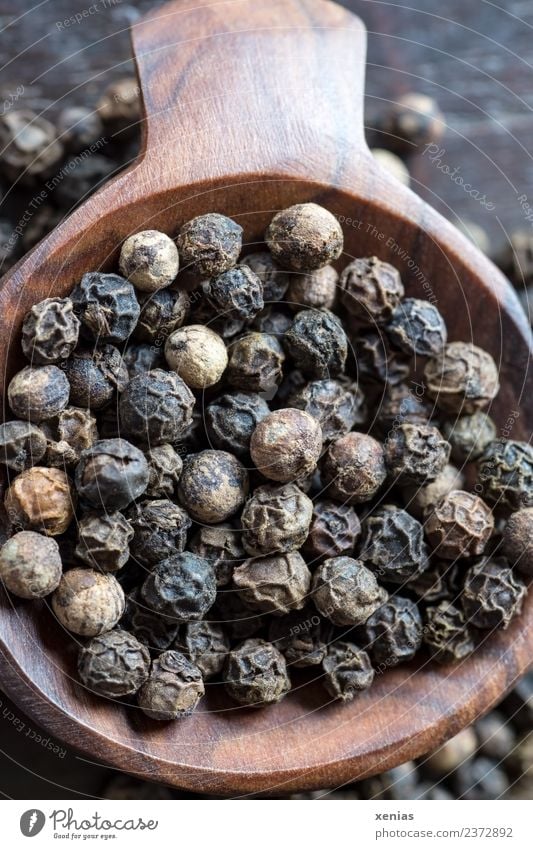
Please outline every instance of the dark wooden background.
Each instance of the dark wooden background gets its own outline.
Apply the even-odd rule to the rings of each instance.
[[[489,232],[492,252],[499,252],[510,232],[532,226],[526,219],[524,203],[533,203],[533,162],[530,151],[533,128],[533,0],[409,0],[344,0],[343,4],[359,14],[369,30],[369,59],[367,75],[366,122],[369,136],[372,140],[376,117],[392,100],[412,89],[436,97],[446,117],[447,127],[439,159],[472,187],[470,196],[424,154],[409,160],[414,189],[452,220],[475,221]],[[54,117],[65,104],[94,104],[109,81],[131,73],[128,24],[159,4],[146,0],[128,3],[117,0],[51,0],[39,4],[26,0],[0,0],[0,100],[12,97],[21,83],[25,89],[19,103]],[[0,796],[19,798],[73,798],[76,794],[101,795],[110,771],[82,762],[72,751],[59,757],[34,738],[38,730],[0,693]],[[1,216],[16,217],[16,197],[3,204]],[[90,8],[96,9],[77,24],[67,19]],[[495,208],[489,212],[475,197],[483,194]]]

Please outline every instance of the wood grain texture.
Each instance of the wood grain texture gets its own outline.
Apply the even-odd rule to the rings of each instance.
[[[491,411],[502,429],[513,416],[512,436],[529,437],[533,420],[533,398],[529,368],[531,336],[512,290],[494,266],[416,195],[394,182],[376,166],[363,141],[362,112],[365,36],[361,23],[342,8],[322,0],[273,0],[267,5],[248,0],[201,4],[178,0],[136,26],[133,37],[147,118],[141,160],[95,195],[12,271],[0,291],[0,357],[2,386],[21,363],[18,340],[22,318],[31,304],[51,294],[66,294],[85,270],[113,267],[121,240],[135,230],[153,226],[173,234],[182,222],[207,209],[224,212],[243,223],[247,245],[257,245],[274,211],[297,201],[315,200],[339,215],[345,234],[345,260],[373,253],[399,266],[409,294],[433,298],[446,318],[452,339],[470,339],[491,351],[500,366],[502,390]],[[331,786],[375,773],[427,751],[490,708],[525,670],[533,658],[533,597],[508,631],[492,635],[474,657],[455,669],[438,669],[422,660],[417,666],[385,671],[371,690],[349,706],[329,704],[319,685],[304,679],[281,705],[261,711],[238,710],[212,685],[200,711],[185,722],[154,725],[133,708],[128,710],[90,696],[75,681],[71,642],[43,609],[2,597],[0,609],[0,645],[2,649],[2,686],[23,709],[57,736],[93,756],[133,773],[202,792],[234,795],[255,792],[283,793],[304,788]]]

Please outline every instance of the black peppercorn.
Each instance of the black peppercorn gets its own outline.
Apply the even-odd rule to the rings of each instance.
[[[131,282],[138,289],[144,292],[153,293],[170,285],[176,278],[179,268],[179,257],[177,247],[171,238],[164,233],[154,230],[146,230],[131,235],[122,245],[119,263],[121,274]]]
[[[329,500],[321,500],[314,503],[313,513],[308,535],[304,543],[302,550],[312,566],[326,558],[352,554],[361,531],[361,525],[354,508],[346,504],[339,504]]]
[[[324,457],[321,468],[322,479],[327,488],[327,496],[344,503],[357,504],[370,500],[380,489],[386,478],[386,472],[383,448],[379,442],[369,435],[356,432],[350,432],[331,443]]]
[[[175,647],[183,652],[200,670],[205,680],[219,674],[223,668],[230,649],[230,641],[222,625],[210,622],[202,621],[200,622],[189,622],[183,626],[183,632],[176,640]]]
[[[29,599],[43,598],[55,590],[60,582],[62,574],[62,563],[59,547],[55,540],[32,531],[20,531],[9,538],[0,549],[0,581],[4,584],[8,591],[19,597]]]
[[[316,467],[322,448],[322,431],[319,423],[308,413],[295,409],[287,408],[272,412],[259,422],[252,435],[250,445],[251,458],[258,469],[266,478],[280,482],[287,482],[311,474]]]
[[[438,309],[432,304],[427,301],[411,298],[407,298],[400,303],[394,311],[386,329],[392,344],[409,355],[418,355],[424,357],[433,357],[442,352],[447,341],[447,331],[445,323]]]
[[[15,472],[20,472],[38,464],[45,454],[47,446],[46,434],[38,427],[28,422],[15,420],[0,424],[0,462],[3,463]]]
[[[338,274],[333,266],[329,265],[307,274],[292,274],[285,300],[293,309],[298,311],[303,308],[324,309],[333,310],[337,295]]]
[[[14,414],[20,419],[37,423],[53,417],[66,407],[69,401],[70,388],[69,383],[63,371],[54,365],[34,367],[27,366],[13,376],[9,384],[7,394],[10,407]]]
[[[349,335],[353,343],[353,351],[355,358],[355,365],[358,377],[365,380],[380,383],[384,383],[389,387],[393,387],[405,381],[409,374],[410,368],[407,356],[392,350],[389,341],[385,335],[378,330],[366,330],[362,334],[357,326]]]
[[[283,267],[296,271],[312,271],[318,269],[339,258],[343,249],[343,236],[342,229],[338,221],[329,211],[314,203],[296,204],[274,215],[265,235],[265,240],[275,261]]]
[[[165,368],[164,351],[155,345],[147,344],[129,344],[125,350],[123,356],[123,361],[128,371],[130,380],[139,375],[157,368]]]
[[[62,468],[75,466],[79,461],[82,451],[90,447],[98,438],[97,421],[89,410],[68,406],[55,417],[44,422],[42,428],[47,440],[46,462],[48,466]]]
[[[377,426],[385,436],[392,430],[403,424],[428,424],[433,411],[432,403],[427,403],[416,391],[416,384],[412,387],[407,384],[400,383],[396,385],[387,385],[379,405]]]
[[[452,458],[459,463],[469,462],[478,459],[491,442],[496,438],[496,426],[490,417],[485,412],[477,411],[470,415],[462,416],[454,421],[447,421],[443,427],[443,435],[450,442]]]
[[[150,498],[169,498],[176,493],[183,466],[183,460],[171,444],[163,444],[149,449],[146,453],[149,471],[149,480],[145,495]]]
[[[446,600],[434,607],[428,607],[425,613],[424,642],[430,652],[432,657],[440,663],[457,662],[463,660],[471,654],[475,648],[474,636],[462,610]]]
[[[450,560],[481,555],[484,551],[488,541],[494,529],[494,520],[491,510],[480,498],[471,493],[459,490],[452,490],[427,511],[425,526],[426,536],[435,553],[443,559]]]
[[[80,323],[73,311],[73,305],[70,298],[49,298],[33,306],[24,319],[22,330],[22,348],[25,355],[32,364],[41,365],[47,365],[56,363],[69,357],[76,346],[79,334]]]
[[[259,706],[279,702],[290,689],[290,682],[287,672],[285,658],[272,644],[260,639],[249,639],[229,653],[224,670],[224,680],[225,688],[229,695],[241,705]]]
[[[269,251],[253,253],[243,258],[241,262],[249,267],[259,278],[263,287],[263,297],[265,303],[282,301],[284,297],[291,279],[291,274],[281,269],[275,262]]]
[[[258,393],[246,392],[231,392],[218,397],[205,408],[205,419],[207,434],[214,448],[227,451],[241,458],[247,458],[249,454],[250,442],[253,432],[257,426],[270,412],[267,402]]]
[[[226,271],[211,280],[207,287],[207,296],[214,310],[223,315],[224,319],[236,318],[249,322],[264,308],[263,293],[263,288],[260,278],[248,265],[240,265]]]
[[[526,593],[526,587],[521,580],[504,561],[483,558],[473,565],[466,574],[462,602],[463,609],[468,620],[473,626],[483,629],[490,629],[499,627],[506,628],[514,616],[520,613]]]
[[[301,610],[307,601],[311,584],[311,574],[302,556],[294,551],[286,554],[278,553],[271,556],[258,557],[245,561],[233,571],[233,584],[246,604],[257,611],[277,615],[286,614],[291,610]]]
[[[392,505],[386,505],[371,512],[363,523],[364,537],[361,544],[359,556],[363,563],[370,568],[381,581],[400,584],[413,579],[425,571],[429,564],[427,547],[424,540],[424,527],[405,511]]]
[[[121,624],[129,631],[144,645],[151,651],[160,652],[170,648],[178,635],[179,623],[174,617],[154,612],[146,605],[141,596],[138,587],[128,596],[125,613]]]
[[[298,369],[313,378],[333,377],[343,371],[346,362],[348,350],[348,342],[340,320],[332,313],[326,310],[304,310],[296,314],[293,324],[282,340]]]
[[[502,551],[511,566],[527,577],[533,576],[533,508],[524,508],[511,515],[504,529]]]
[[[275,336],[265,333],[257,333],[253,332],[239,338],[230,345],[229,352],[229,361],[226,375],[228,383],[233,387],[246,391],[264,392],[274,389],[282,380],[282,369],[285,357],[282,347]]]
[[[135,636],[123,630],[113,630],[95,637],[85,646],[80,649],[78,660],[78,673],[83,684],[92,692],[105,697],[116,698],[127,696],[136,693],[148,677],[150,668],[150,656],[147,648],[138,641]]]
[[[133,334],[134,339],[140,342],[162,347],[169,335],[182,326],[186,319],[189,311],[189,295],[183,291],[176,291],[172,289],[161,289],[155,292],[139,293],[140,315],[138,322]]]
[[[64,371],[70,386],[70,402],[79,407],[84,407],[96,410],[102,409],[112,400],[116,392],[122,392],[127,385],[129,376],[121,354],[117,348],[111,345],[104,344],[94,348],[84,348],[75,352],[64,364]]]
[[[514,440],[498,439],[488,445],[478,462],[478,485],[484,498],[499,507],[507,508],[511,510],[518,510],[525,507],[533,507],[533,447],[528,443]]]
[[[266,617],[245,603],[235,589],[223,589],[218,593],[216,603],[209,613],[209,620],[215,623],[221,623],[232,640],[241,641],[262,632],[266,621]]]
[[[385,459],[390,476],[403,485],[408,484],[422,485],[427,482],[434,480],[445,467],[448,461],[450,453],[450,445],[441,435],[438,429],[430,425],[417,425],[406,423],[398,426],[390,433],[384,444]]]
[[[215,568],[217,587],[225,586],[230,583],[235,567],[243,561],[246,556],[241,544],[241,534],[236,531],[228,524],[223,523],[219,525],[201,527],[191,541],[190,546],[191,551],[209,561]]]
[[[140,308],[132,284],[121,276],[114,274],[106,274],[99,272],[90,272],[83,275],[81,282],[72,290],[71,297],[75,311],[87,331],[101,343],[119,344],[127,340],[134,330],[140,315]]]
[[[90,567],[107,572],[115,572],[122,568],[129,560],[130,552],[129,545],[133,537],[133,528],[121,512],[116,511],[112,513],[88,513],[81,518],[78,525],[78,541],[75,552],[76,556]]]
[[[171,616],[184,621],[202,619],[214,603],[216,595],[216,580],[214,568],[207,560],[189,552],[183,552],[174,555],[158,563],[148,575],[142,586],[141,593],[143,599],[154,612]]]
[[[192,714],[204,692],[201,670],[182,654],[176,651],[166,651],[153,661],[149,677],[140,690],[138,696],[138,704],[141,709],[149,718],[160,721],[166,721],[186,717]]]
[[[187,533],[193,522],[184,509],[168,500],[161,499],[150,501],[144,501],[134,504],[129,510],[127,515],[134,533],[132,549],[136,560],[142,564],[150,567],[184,550],[187,542]]]
[[[288,309],[274,305],[265,307],[256,317],[252,323],[252,327],[259,332],[272,335],[281,340],[292,324],[293,320],[293,315]]]
[[[183,469],[178,488],[178,495],[181,503],[196,521],[214,524],[224,521],[238,511],[243,504],[248,491],[248,473],[242,464],[232,455],[224,451],[206,450],[196,454],[190,454],[185,458]]]
[[[356,259],[348,265],[340,275],[339,284],[339,297],[342,304],[350,316],[362,325],[384,324],[388,322],[404,295],[404,289],[399,272],[393,266],[374,257]]]
[[[297,408],[306,412],[318,421],[321,427],[324,442],[329,442],[349,432],[354,426],[363,424],[366,419],[366,411],[364,394],[357,384],[346,385],[337,380],[329,379],[327,380],[317,380],[306,384],[290,396],[287,401],[287,407]]]
[[[125,440],[119,439],[97,440],[90,448],[83,451],[75,475],[76,487],[80,496],[92,507],[107,510],[120,510],[143,494],[148,484],[148,465],[146,459],[140,450]]]
[[[439,408],[448,413],[470,414],[487,406],[494,398],[499,390],[498,370],[492,357],[485,351],[471,344],[460,342],[452,342],[445,346],[441,354],[427,362],[424,372],[424,378],[429,397],[434,400]]]
[[[155,369],[132,379],[125,388],[120,399],[119,410],[121,427],[125,435],[140,442],[152,445],[176,442],[192,421],[192,413],[195,402],[194,396],[184,381],[176,374],[159,369]]]
[[[421,616],[416,604],[408,599],[396,595],[391,597],[370,616],[361,630],[361,645],[369,652],[375,663],[386,667],[395,665],[412,659],[422,644],[423,628]]]
[[[374,671],[367,653],[352,643],[339,641],[328,647],[327,654],[322,663],[324,674],[323,682],[326,689],[332,698],[347,702],[351,701],[359,692],[369,688],[374,680]]]
[[[228,217],[215,213],[212,213],[196,217],[182,226],[178,236],[177,243],[182,263],[186,270],[203,278],[212,278],[233,267],[237,263],[242,246],[242,227]]]
[[[307,537],[312,515],[312,502],[294,483],[281,486],[268,485],[257,487],[244,506],[241,521],[243,531],[242,540],[245,550],[252,556],[266,555],[275,552],[287,552],[299,549]]]
[[[268,632],[268,639],[284,656],[289,667],[302,668],[319,665],[323,661],[327,650],[322,620],[312,608],[305,608],[301,610],[292,611],[287,615],[274,618],[270,621]]]
[[[341,556],[325,560],[314,573],[312,587],[313,600],[320,614],[336,625],[347,625],[352,626],[364,623],[368,618],[387,598],[387,592],[378,585],[375,575],[360,561],[346,556]]]
[[[410,513],[420,519],[425,516],[426,510],[431,509],[434,504],[453,490],[462,489],[464,484],[464,475],[454,466],[448,463],[434,480],[421,486],[412,485],[402,488],[402,494],[406,507]]]
[[[441,561],[432,557],[429,567],[422,573],[409,582],[409,590],[415,593],[418,599],[426,604],[435,605],[442,601],[455,602],[459,596],[462,585],[463,570],[459,562]]]

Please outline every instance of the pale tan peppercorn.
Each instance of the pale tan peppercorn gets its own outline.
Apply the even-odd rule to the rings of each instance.
[[[73,519],[76,502],[75,492],[67,475],[60,469],[35,466],[23,472],[13,481],[5,496],[5,508],[10,521],[14,526],[26,530],[40,530],[48,536],[56,536],[65,532]]]
[[[179,259],[178,250],[172,239],[164,233],[156,230],[146,230],[131,235],[122,245],[119,264],[121,274],[128,279],[139,291],[152,293],[170,285],[177,276],[179,268]]]
[[[439,408],[448,413],[471,414],[485,407],[492,401],[499,391],[499,380],[497,367],[491,355],[477,346],[462,342],[454,342],[447,344],[440,355],[428,361],[425,368],[424,377],[429,397],[434,400]]]
[[[202,389],[213,385],[219,381],[228,363],[228,357],[225,344],[219,335],[206,326],[200,325],[190,325],[179,329],[168,337],[165,346],[165,356],[169,367],[179,375],[189,387],[196,389]]]
[[[265,239],[275,261],[283,267],[296,271],[310,271],[318,269],[339,258],[343,249],[343,235],[341,226],[333,214],[315,203],[297,204],[279,212],[275,215],[266,232]]]
[[[10,538],[4,545],[0,551],[0,578],[10,592],[19,597],[27,599],[41,598],[47,596],[57,588],[61,579],[62,571],[62,563],[59,548],[56,541],[32,531],[21,531]]]
[[[357,504],[370,500],[380,489],[386,478],[386,472],[383,447],[376,439],[364,433],[350,432],[331,443],[322,463],[321,470],[323,482],[328,487],[327,496],[344,503]]]
[[[255,610],[276,615],[286,614],[292,610],[299,610],[303,608],[308,598],[311,584],[311,574],[300,552],[291,552],[286,554],[276,554],[272,556],[254,558],[246,561],[235,569],[233,576],[234,585],[243,601]]]
[[[64,574],[58,587],[54,593],[51,600],[52,608],[61,625],[73,633],[87,637],[96,636],[113,628],[119,621],[124,611],[125,599],[122,588],[114,576],[101,573],[89,568],[74,568]]]
[[[414,516],[421,518],[427,509],[436,503],[453,490],[459,490],[463,488],[464,480],[464,476],[461,471],[451,464],[447,464],[444,468],[434,480],[421,486],[407,486],[402,490],[404,501],[409,512]]]
[[[284,300],[292,309],[298,311],[304,308],[327,309],[333,309],[337,294],[338,274],[333,266],[329,265],[308,274],[293,274]]]
[[[188,716],[193,712],[204,693],[204,686],[200,669],[183,654],[177,651],[170,650],[162,653],[154,662],[148,679],[139,691],[138,698],[139,706],[144,713],[152,719],[162,721],[172,720]]]
[[[510,565],[526,576],[533,576],[533,508],[523,508],[510,516],[503,533],[503,552]]]
[[[310,474],[316,467],[322,448],[322,432],[319,422],[306,412],[292,408],[287,408],[272,412],[259,423],[251,437],[250,450],[253,462],[265,477],[280,482],[287,482]]]

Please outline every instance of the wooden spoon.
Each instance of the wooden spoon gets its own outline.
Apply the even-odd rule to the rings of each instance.
[[[183,222],[202,212],[219,210],[243,224],[247,243],[259,243],[273,212],[296,202],[316,200],[339,216],[345,230],[346,259],[375,254],[399,267],[410,295],[434,298],[446,318],[452,339],[471,340],[490,350],[500,366],[502,389],[491,411],[500,427],[516,438],[529,438],[533,417],[533,391],[528,369],[531,347],[530,333],[513,291],[495,267],[445,220],[376,165],[365,144],[363,132],[363,85],[366,37],[362,22],[342,8],[324,0],[224,0],[216,2],[177,0],[134,26],[133,39],[145,111],[143,152],[138,161],[89,200],[27,256],[3,282],[0,298],[0,354],[2,387],[22,364],[19,335],[22,318],[32,304],[52,295],[66,295],[86,270],[116,268],[119,245],[130,233],[150,227],[174,234]],[[23,710],[48,731],[86,754],[130,773],[196,791],[215,794],[286,793],[310,788],[331,787],[378,772],[433,749],[495,704],[533,659],[533,597],[531,593],[522,615],[504,632],[493,633],[471,659],[453,669],[424,662],[379,673],[372,689],[347,706],[329,702],[319,684],[301,683],[280,705],[262,710],[237,710],[216,687],[208,687],[208,695],[193,718],[171,724],[152,723],[137,710],[92,697],[75,682],[75,657],[64,648],[71,642],[42,608],[3,596],[0,609],[2,687]]]

